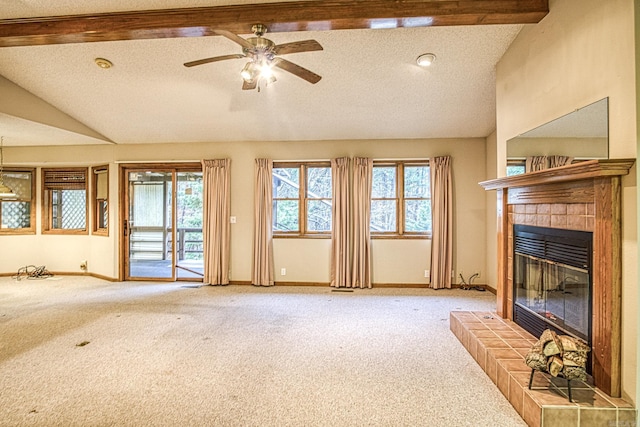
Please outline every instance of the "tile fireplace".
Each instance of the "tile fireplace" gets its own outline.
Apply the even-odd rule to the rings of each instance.
[[[635,159],[586,161],[566,166],[492,180],[480,183],[486,190],[496,190],[498,203],[498,255],[497,312],[499,316],[512,321],[526,320],[545,321],[530,333],[536,337],[540,327],[550,326],[590,342],[592,348],[590,370],[595,385],[612,397],[621,397],[621,314],[621,176],[628,174]],[[551,259],[543,260],[535,250],[549,240],[566,245],[550,249]],[[567,247],[566,242],[589,240],[587,247]],[[540,236],[550,229],[561,235],[557,238]],[[525,248],[513,249],[525,239]],[[533,284],[523,285],[524,279],[531,279]],[[586,310],[586,317],[578,314]]]

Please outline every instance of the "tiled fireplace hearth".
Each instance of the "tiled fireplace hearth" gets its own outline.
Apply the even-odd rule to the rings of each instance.
[[[592,311],[591,322],[591,370],[594,384],[602,393],[612,398],[619,398],[621,394],[621,321],[620,314],[621,292],[621,176],[627,175],[635,160],[624,159],[620,160],[593,160],[567,166],[493,180],[480,183],[486,190],[497,190],[498,212],[498,248],[497,317],[514,321],[514,258],[513,242],[514,224],[564,230],[577,230],[591,233],[593,250],[591,276],[592,285],[591,302]]]
[[[550,375],[536,372],[531,390],[528,386],[531,370],[525,363],[524,356],[536,340],[532,335],[517,325],[490,312],[469,312],[458,311],[450,313],[450,329],[529,426],[542,427],[625,427],[636,426],[636,411],[629,403],[619,398],[612,398],[588,382],[572,381],[572,402],[569,402],[566,380],[552,378]]]

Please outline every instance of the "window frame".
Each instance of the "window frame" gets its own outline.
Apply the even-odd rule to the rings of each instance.
[[[92,216],[91,220],[92,224],[92,234],[100,236],[109,236],[109,213],[108,215],[109,207],[109,165],[101,165],[97,166],[91,167],[91,188]],[[106,193],[105,198],[98,198],[99,195],[98,190],[98,181],[99,175],[105,174],[106,184]],[[105,227],[99,227],[100,207],[102,202],[106,202],[107,219]]]
[[[272,223],[272,233],[274,238],[331,238],[333,224],[331,224],[331,229],[327,231],[308,231],[307,204],[308,200],[329,200],[333,203],[333,188],[331,190],[331,197],[327,198],[311,198],[307,197],[308,170],[312,168],[327,168],[331,169],[331,161],[311,161],[307,162],[293,161],[294,162],[285,161],[273,162],[272,169],[280,168],[299,169],[299,175],[300,179],[298,193],[298,216],[299,230],[295,231],[283,231],[275,230]],[[292,198],[280,198],[272,197],[272,204],[277,200],[297,200]],[[332,180],[332,187],[333,187],[333,176],[331,176]]]
[[[6,200],[0,200],[0,235],[23,235],[36,234],[36,212],[37,208],[36,181],[36,168],[28,168],[6,167],[3,167],[3,175],[10,173],[28,173],[31,177],[31,196],[29,200],[24,199]],[[1,224],[2,207],[2,203],[9,202],[16,202],[16,201],[29,203],[30,207],[30,226],[28,227],[17,229],[7,228],[3,228]]]
[[[422,166],[430,167],[429,159],[416,159],[414,160],[374,160],[373,164],[373,168],[380,167],[395,167],[396,177],[396,195],[395,199],[387,198],[371,198],[371,201],[378,200],[395,200],[396,218],[396,229],[393,231],[387,231],[377,232],[370,229],[371,238],[376,239],[430,239],[432,236],[432,230],[424,232],[406,231],[405,216],[406,218],[406,206],[405,202],[408,200],[426,200],[431,204],[431,197],[427,198],[405,197],[404,187],[405,181],[405,167]]]
[[[505,176],[516,176],[514,175],[509,175],[507,172],[509,167],[522,167],[524,171],[522,172],[526,174],[526,160],[524,159],[508,159],[507,162],[505,170]]]
[[[89,205],[90,205],[88,176],[89,171],[89,167],[71,167],[69,168],[41,168],[41,174],[42,226],[41,234],[74,235],[88,235],[90,226]],[[53,205],[52,189],[48,189],[46,183],[46,178],[47,172],[82,172],[84,173],[85,209],[85,225],[83,229],[62,229],[53,227]],[[59,189],[64,191],[64,188]]]

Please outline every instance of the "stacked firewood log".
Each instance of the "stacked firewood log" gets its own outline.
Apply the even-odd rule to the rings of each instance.
[[[547,329],[542,334],[539,339],[529,351],[525,358],[526,364],[531,368],[539,371],[546,372],[555,377],[560,376],[570,380],[586,380],[586,373],[587,353],[591,350],[585,343],[578,339],[565,335],[557,335],[554,331]]]

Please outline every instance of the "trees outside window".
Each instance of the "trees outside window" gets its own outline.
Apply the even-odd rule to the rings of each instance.
[[[373,237],[424,237],[430,235],[431,230],[430,169],[427,161],[416,161],[408,162],[398,161],[396,162],[374,162],[372,177],[371,212],[370,228]],[[273,164],[273,232],[275,236],[330,236],[332,228],[332,185],[331,168],[329,163],[278,162]]]
[[[507,162],[506,175],[509,176],[517,175],[522,174],[526,172],[526,167],[524,159],[520,161],[516,160],[511,160]]]
[[[302,163],[291,163],[283,162],[274,164],[272,173],[273,179],[273,229],[274,235],[307,236],[329,236],[331,232],[332,181],[330,164],[326,162]]]

